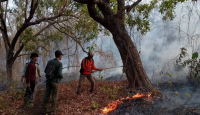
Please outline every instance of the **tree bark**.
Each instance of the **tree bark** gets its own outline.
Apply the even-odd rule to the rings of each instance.
[[[124,70],[125,73],[129,83],[128,84],[128,88],[133,88],[135,89],[140,88],[144,88],[148,90],[152,90],[153,87],[144,69],[138,52],[136,47],[131,39],[131,37],[129,36],[124,24],[124,21],[118,18],[111,17],[109,21],[107,21],[110,28],[109,29],[113,36],[113,39],[120,53],[123,64]]]
[[[7,54],[8,58],[7,56],[6,65],[6,72],[8,80],[8,84],[12,82],[12,71],[13,73],[12,69],[13,71],[13,66],[14,62],[12,58],[13,57],[8,57],[12,54]]]
[[[89,14],[92,18],[103,26],[111,32],[113,36],[113,39],[118,49],[123,63],[124,71],[128,80],[128,87],[126,88],[132,88],[137,90],[138,88],[142,88],[146,90],[151,91],[153,87],[144,69],[138,52],[136,47],[128,34],[128,33],[125,27],[124,17],[125,15],[124,11],[127,10],[125,9],[130,10],[139,4],[142,0],[138,0],[131,5],[127,6],[125,6],[125,1],[123,1],[117,0],[118,4],[118,12],[114,13],[109,3],[103,0],[97,0],[99,1],[91,0],[75,0],[75,1],[80,3],[87,4],[87,6]],[[98,7],[102,14],[99,14],[96,8],[97,7]]]

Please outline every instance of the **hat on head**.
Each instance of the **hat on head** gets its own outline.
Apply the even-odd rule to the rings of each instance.
[[[31,53],[30,58],[32,59],[34,57],[39,57],[37,53]]]
[[[88,56],[94,56],[94,52],[90,50],[88,53]]]
[[[55,56],[58,57],[61,55],[63,55],[61,51],[60,50],[56,50],[58,51],[55,51]]]

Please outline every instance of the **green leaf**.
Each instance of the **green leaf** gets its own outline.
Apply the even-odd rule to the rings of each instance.
[[[0,97],[0,100],[3,100],[3,97]]]
[[[181,95],[177,92],[173,92],[178,96],[179,96]]]
[[[186,96],[190,98],[192,96],[188,93],[186,93]]]
[[[93,108],[95,109],[98,108],[99,105],[97,105],[99,104],[93,101],[90,102],[93,104]]]
[[[198,58],[198,53],[196,51],[194,54],[193,52],[192,59],[194,59]]]
[[[170,81],[166,82],[170,85],[172,85],[172,82]]]
[[[167,76],[172,77],[171,74],[167,73],[166,74]]]

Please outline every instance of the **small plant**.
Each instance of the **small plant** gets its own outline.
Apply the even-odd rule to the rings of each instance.
[[[118,90],[122,89],[122,86],[117,86],[117,88]]]
[[[99,73],[99,77],[102,82],[103,80],[103,76],[101,74],[101,70]]]
[[[172,82],[170,81],[169,81],[166,83],[170,85],[168,86],[172,86]]]
[[[158,94],[158,90],[155,88],[153,88],[152,93],[153,95],[157,95]]]
[[[197,58],[198,60],[198,53],[196,52],[193,53],[191,59],[190,58],[186,60],[183,61],[183,59],[187,56],[188,56],[187,52],[185,51],[188,51],[184,48],[181,48],[181,52],[180,55],[176,61],[176,64],[179,65],[184,68],[187,67],[188,67],[190,71],[189,72],[189,77],[188,79],[192,81],[194,80],[200,82],[200,74],[199,76],[200,70],[200,59],[198,62]]]
[[[93,109],[97,109],[99,105],[97,105],[99,104],[93,101],[90,102],[93,104]]]
[[[105,86],[101,89],[105,92],[108,92],[109,88],[109,86]]]
[[[189,98],[191,98],[191,94],[187,93],[186,92],[186,96]]]
[[[127,92],[127,96],[129,97],[130,96],[130,92]]]
[[[118,87],[115,86],[115,87],[111,89],[111,94],[112,92],[111,97],[114,99],[116,99]]]
[[[173,92],[178,96],[179,96],[181,95],[177,92]]]

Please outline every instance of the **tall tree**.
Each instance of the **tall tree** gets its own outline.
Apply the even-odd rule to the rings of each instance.
[[[178,2],[183,2],[186,0],[164,0],[161,4],[156,0],[149,1],[148,4],[143,3],[142,5],[138,5],[140,4],[142,0],[131,1],[119,0],[73,0],[75,1],[82,4],[86,4],[90,17],[92,18],[97,22],[108,30],[109,30],[113,37],[113,39],[120,53],[121,57],[123,63],[124,71],[128,80],[128,88],[139,88],[141,87],[150,90],[152,89],[152,85],[144,69],[141,61],[140,56],[135,45],[134,44],[126,29],[126,23],[128,23],[132,25],[133,26],[137,26],[138,31],[139,31],[143,34],[150,30],[149,26],[148,17],[149,13],[152,9],[156,8],[156,5],[159,5],[159,12],[164,15],[163,19],[166,20],[167,18],[172,19],[173,19],[174,15],[174,11],[175,7]],[[136,13],[137,17],[133,17]]]
[[[30,45],[34,43],[39,43],[38,38],[42,33],[44,31],[52,26],[52,25],[61,23],[67,21],[70,19],[77,18],[76,15],[72,15],[72,4],[70,7],[70,3],[66,0],[47,0],[49,1],[43,0],[19,0],[21,1],[15,0],[11,1],[1,0],[0,3],[0,29],[1,33],[0,33],[2,40],[3,38],[5,48],[6,56],[6,69],[9,82],[10,81],[12,81],[12,68],[14,63],[17,58],[17,57],[21,56],[21,51],[28,45]]]

